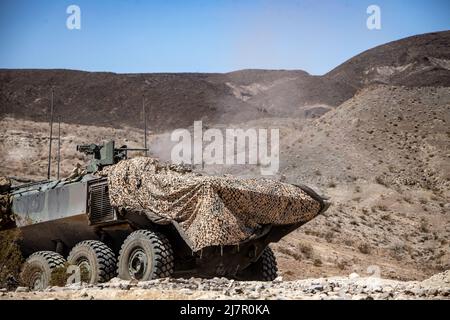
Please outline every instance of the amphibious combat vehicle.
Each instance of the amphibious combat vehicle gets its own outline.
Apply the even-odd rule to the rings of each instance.
[[[56,268],[71,265],[82,267],[87,273],[86,280],[91,283],[104,282],[116,276],[125,279],[148,280],[161,277],[188,276],[214,277],[221,276],[245,280],[274,280],[278,274],[275,257],[268,244],[275,242],[326,210],[330,203],[307,187],[266,180],[201,176],[172,165],[162,165],[148,157],[128,159],[126,146],[117,149],[111,141],[100,145],[93,144],[76,146],[78,151],[92,155],[92,159],[85,169],[79,167],[66,179],[25,184],[1,190],[3,199],[8,199],[2,214],[0,229],[21,229],[20,247],[25,257],[21,279],[24,285],[37,289],[47,287]]]

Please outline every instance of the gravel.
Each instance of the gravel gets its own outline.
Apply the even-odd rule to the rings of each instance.
[[[277,278],[274,282],[237,281],[221,278],[205,279],[193,278],[187,279],[167,278],[141,282],[133,281],[126,281],[115,278],[109,282],[97,285],[79,284],[74,284],[64,287],[51,287],[41,291],[28,292],[28,288],[18,287],[15,292],[3,292],[0,299],[158,299],[283,299],[334,299],[358,300],[377,299],[450,299],[450,269],[423,281],[412,281],[408,282],[370,277],[361,277],[354,273],[347,277],[336,277],[287,281]]]

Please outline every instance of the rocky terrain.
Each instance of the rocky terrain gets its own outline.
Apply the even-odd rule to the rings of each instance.
[[[141,111],[142,94],[146,99],[151,131],[149,137],[151,155],[168,161],[171,148],[170,133],[173,128],[192,126],[194,120],[204,120],[205,127],[228,128],[278,128],[280,132],[280,172],[271,178],[294,183],[304,183],[330,197],[333,204],[327,212],[273,245],[284,281],[264,286],[284,288],[291,285],[299,290],[297,298],[319,296],[324,292],[308,293],[298,287],[312,285],[315,280],[296,280],[346,275],[355,272],[364,276],[368,267],[376,266],[385,282],[400,289],[393,297],[428,297],[428,293],[406,294],[408,285],[420,289],[421,282],[398,282],[424,279],[450,269],[450,49],[450,31],[412,37],[371,49],[351,59],[323,76],[312,76],[303,71],[244,70],[225,74],[153,74],[123,75],[60,70],[0,70],[0,174],[37,179],[45,178],[47,162],[49,88],[54,84],[56,113],[61,116],[62,148],[61,176],[66,176],[77,162],[82,163],[87,159],[75,151],[76,144],[115,139],[119,145],[126,144],[131,147],[141,147],[143,138]],[[257,166],[207,166],[196,170],[212,174],[232,173],[241,176],[258,176],[260,172]],[[57,290],[58,294],[77,295],[80,291],[65,288]],[[140,284],[116,294],[139,291]],[[341,278],[339,283],[355,283],[355,279]],[[369,293],[372,298],[379,298],[384,292]],[[163,280],[168,286],[182,283]],[[202,296],[200,291],[190,296],[194,298]],[[54,147],[53,160],[55,164],[57,152]],[[33,293],[24,293],[24,297],[32,297]],[[51,299],[53,291],[44,295]],[[150,288],[143,295],[152,295]],[[239,284],[245,288],[254,284]],[[350,291],[349,296],[361,294]],[[56,165],[51,174],[56,175]],[[223,294],[221,289],[213,294]]]
[[[173,279],[167,278],[141,282],[125,281],[115,278],[108,283],[97,285],[74,284],[63,287],[50,287],[42,291],[29,292],[27,288],[20,287],[14,292],[0,291],[0,299],[20,299],[24,300],[35,299],[70,299],[87,300],[124,299],[183,299],[194,300],[211,299],[280,300],[301,300],[305,299],[336,300],[366,300],[381,299],[385,300],[406,299],[450,299],[450,272],[447,271],[420,282],[416,281],[405,282],[378,278],[375,273],[369,277],[362,277],[354,272],[347,277],[337,277],[310,279],[291,281],[282,281],[281,277],[272,282],[242,282],[230,280],[224,278],[202,279],[195,278],[185,279]]]

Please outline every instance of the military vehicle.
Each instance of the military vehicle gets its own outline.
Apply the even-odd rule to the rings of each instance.
[[[176,223],[150,213],[144,215],[133,212],[121,212],[111,204],[107,178],[96,174],[103,169],[116,164],[128,158],[128,152],[135,150],[124,147],[116,148],[113,140],[103,144],[78,145],[77,150],[93,157],[85,169],[78,168],[66,179],[30,183],[10,188],[2,194],[8,196],[13,219],[12,223],[3,224],[3,229],[19,228],[21,232],[20,247],[27,261],[23,264],[21,279],[24,285],[38,290],[49,286],[53,271],[68,264],[78,266],[88,273],[86,281],[90,283],[105,282],[116,276],[125,279],[147,280],[163,277],[188,276],[194,275],[204,277],[222,276],[246,280],[274,280],[277,275],[277,267],[274,254],[267,244],[280,240],[284,236],[296,229],[306,221],[288,225],[263,225],[251,237],[235,245],[213,246],[194,251],[189,241]],[[329,205],[327,201],[307,187],[299,186],[303,191],[320,204],[319,214],[325,211]]]

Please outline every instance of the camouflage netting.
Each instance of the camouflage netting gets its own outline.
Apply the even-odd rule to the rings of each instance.
[[[283,225],[309,221],[319,213],[322,205],[298,187],[268,179],[244,179],[233,177],[204,176],[190,172],[182,167],[163,164],[152,158],[140,157],[119,162],[118,164],[104,169],[102,174],[108,177],[109,190],[111,203],[115,206],[130,211],[153,213],[161,217],[177,222],[191,242],[192,249],[197,251],[205,247],[216,245],[231,245],[236,244],[250,237],[263,224]]]
[[[11,212],[11,200],[9,195],[8,194],[9,189],[10,191],[11,184],[11,180],[5,177],[0,177],[0,230],[4,227],[11,224],[13,221],[13,216]]]

